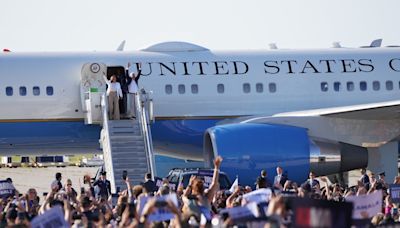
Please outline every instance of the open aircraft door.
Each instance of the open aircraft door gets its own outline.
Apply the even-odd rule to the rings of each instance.
[[[82,66],[81,75],[81,82],[80,87],[81,95],[82,109],[85,115],[85,124],[98,124],[102,122],[101,101],[101,95],[106,92],[106,83],[104,80],[103,76],[106,76],[107,70],[107,66],[102,63],[87,63]]]

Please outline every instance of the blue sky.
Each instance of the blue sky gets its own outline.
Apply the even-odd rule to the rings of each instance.
[[[373,39],[383,38],[383,45],[400,45],[400,29],[398,28],[400,0],[337,0],[333,1],[317,0],[241,0],[203,0],[199,1],[185,0],[148,0],[144,1],[128,0],[70,0],[66,1],[44,0],[0,0],[0,49],[8,48],[14,51],[101,51],[114,50],[123,39],[127,41],[126,50],[134,50],[144,48],[153,44],[165,41],[183,41],[192,42],[213,49],[257,49],[268,48],[268,43],[276,43],[281,48],[318,48],[331,47],[333,41],[340,41],[343,46],[356,47],[369,44]]]

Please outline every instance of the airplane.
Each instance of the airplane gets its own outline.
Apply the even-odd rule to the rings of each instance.
[[[400,98],[400,48],[375,46],[355,48],[336,47],[327,49],[301,50],[280,49],[275,46],[270,50],[213,51],[201,46],[185,42],[163,42],[138,51],[122,51],[125,41],[116,51],[102,52],[2,52],[0,56],[0,154],[61,154],[84,153],[98,150],[101,126],[84,124],[81,85],[85,71],[97,71],[101,65],[109,69],[124,69],[128,62],[132,63],[131,72],[137,72],[140,63],[143,71],[138,85],[153,94],[155,123],[151,127],[154,146],[157,154],[188,160],[204,162],[205,166],[212,166],[213,157],[220,155],[225,159],[221,168],[233,178],[239,174],[241,183],[253,184],[261,169],[266,169],[271,179],[277,166],[282,166],[290,179],[300,182],[306,180],[310,170],[323,175],[367,167],[375,172],[384,171],[391,175],[397,174],[398,138],[400,134],[399,108]],[[99,78],[98,82],[101,86],[105,82]]]

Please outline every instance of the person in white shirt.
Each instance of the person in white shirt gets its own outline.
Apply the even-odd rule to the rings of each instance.
[[[103,74],[103,77],[108,86],[107,91],[108,100],[109,108],[109,119],[119,120],[120,119],[120,115],[118,98],[121,99],[123,98],[123,95],[120,84],[117,80],[117,79],[116,75],[112,75],[109,81]]]
[[[138,73],[136,74],[132,72],[129,74],[128,83],[128,99],[129,109],[130,111],[129,116],[133,118],[136,118],[136,111],[135,98],[138,92],[139,92],[138,81],[141,75],[141,63],[139,63],[138,66]],[[127,72],[131,65],[132,64],[128,63]]]

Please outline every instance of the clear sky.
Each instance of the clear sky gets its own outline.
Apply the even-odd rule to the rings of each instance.
[[[66,0],[0,0],[0,49],[8,48],[14,51],[104,51],[116,49],[122,39],[127,41],[126,50],[136,50],[164,41],[183,41],[192,42],[213,49],[255,49],[268,48],[268,43],[276,43],[281,48],[318,48],[331,47],[333,41],[340,41],[343,46],[356,47],[369,44],[373,39],[383,38],[383,45],[400,45],[400,30],[398,24],[400,20],[400,0],[337,0],[333,1],[321,0],[193,0]]]

